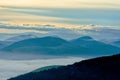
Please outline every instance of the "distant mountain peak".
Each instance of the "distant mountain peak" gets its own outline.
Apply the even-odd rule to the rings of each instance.
[[[58,38],[61,39],[59,37],[55,36],[46,36],[41,38]]]
[[[27,39],[16,42],[4,48],[3,50],[12,51],[16,49],[23,48],[22,52],[24,50],[26,50],[25,47],[30,48],[34,49],[32,48],[38,49],[39,52],[40,48],[42,51],[44,47],[47,51],[48,47],[52,47],[50,48],[55,47],[62,45],[62,44],[67,43],[67,41],[58,37],[46,36],[47,37],[33,38]],[[33,50],[34,53],[36,50]]]
[[[80,37],[76,39],[72,40],[73,41],[79,41],[83,40],[88,41],[94,40],[92,37],[88,36],[82,36],[84,37]]]
[[[41,39],[49,39],[50,40],[51,39],[58,40],[67,41],[59,37],[55,36],[44,36],[46,37],[41,37]]]
[[[80,39],[94,39],[92,37],[88,36],[84,36],[82,37],[78,38]]]
[[[5,41],[19,41],[31,38],[37,38],[37,36],[30,34],[20,34],[22,35],[18,35],[10,38]]]

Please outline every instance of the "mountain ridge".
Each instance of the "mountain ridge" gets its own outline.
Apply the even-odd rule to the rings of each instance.
[[[15,77],[16,78],[7,79],[10,80],[120,80],[120,62],[119,64],[120,58],[120,54],[116,54],[118,55],[109,56],[105,56],[91,59],[80,61],[82,62],[78,62],[71,65],[60,67],[56,69],[54,69],[46,70],[34,73],[30,73]]]
[[[13,43],[13,44],[9,46],[2,49],[4,51],[16,52],[29,53],[35,53],[51,55],[65,55],[78,56],[78,55],[85,56],[83,55],[91,56],[89,55],[94,56],[95,54],[98,56],[99,55],[106,55],[106,53],[113,54],[118,53],[120,52],[120,48],[113,46],[109,44],[104,43],[97,41],[92,38],[87,36],[78,38],[79,39],[76,39],[69,41],[63,39],[58,37],[54,37],[48,36],[46,37],[38,38],[34,38],[28,39]],[[91,54],[89,53],[93,53],[93,55]],[[98,53],[97,55],[96,52]]]

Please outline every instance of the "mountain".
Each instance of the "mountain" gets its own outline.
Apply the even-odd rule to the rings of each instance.
[[[120,80],[120,54],[116,55],[110,56],[106,56],[92,59],[84,60],[80,62],[78,62],[74,64],[66,66],[56,68],[42,71],[36,72],[31,72],[14,78],[8,79],[9,80]]]
[[[23,34],[13,37],[10,38],[6,40],[2,41],[0,41],[0,49],[8,46],[9,45],[14,44],[12,43],[17,42],[23,40],[32,38],[36,38],[37,36],[29,34]]]
[[[5,45],[3,41],[0,41],[0,47],[4,46]]]
[[[54,37],[48,36],[47,37],[37,38],[26,39],[21,41],[16,42],[11,45],[6,47],[2,49],[3,51],[19,53],[35,53],[33,54],[37,53],[45,55],[50,55],[67,56],[97,56],[113,54],[118,53],[120,52],[120,48],[107,44],[97,41],[92,38],[88,36],[80,37],[80,38],[69,41],[67,41],[58,37]],[[105,53],[110,53],[108,54]]]
[[[65,40],[58,37],[54,37],[48,36],[47,37],[37,38],[28,39],[16,42],[11,45],[6,47],[1,50],[4,51],[8,52],[23,53],[34,53],[34,54],[36,53],[44,55],[48,55],[67,56],[65,55],[69,56],[84,55],[89,55],[88,52],[93,52],[87,48],[79,46],[80,45],[71,44],[71,42]]]
[[[115,53],[119,53],[120,52],[120,48],[117,47],[112,45],[108,44],[98,41],[94,40],[92,37],[86,36],[85,36],[72,40],[71,41],[72,44],[81,45],[79,46],[85,47],[95,52],[95,54],[98,53],[96,54],[101,54],[104,55],[102,54],[106,55],[106,53],[109,53],[109,55]]]
[[[13,44],[9,41],[0,41],[0,49],[1,49],[8,46],[8,45]]]
[[[111,44],[118,47],[120,47],[120,41],[116,41]]]
[[[53,65],[51,66],[47,66],[37,69],[31,72],[33,72],[34,73],[42,71],[51,69],[56,68],[62,67],[62,65]]]
[[[44,53],[51,52],[58,46],[63,45],[61,44],[67,43],[67,41],[57,37],[46,36],[48,37],[37,38],[33,38],[20,41],[16,42],[11,45],[2,49],[5,51],[16,52],[24,52],[22,53],[27,52],[40,53]]]
[[[14,46],[14,48],[19,47],[20,47],[23,46],[21,47],[30,46],[34,46],[47,47],[52,47],[60,45],[67,42],[67,41],[64,40],[57,37],[56,37],[46,36],[48,37],[39,38],[35,38],[27,39],[20,41],[17,42],[11,45],[15,45]],[[12,46],[11,47],[13,48]]]

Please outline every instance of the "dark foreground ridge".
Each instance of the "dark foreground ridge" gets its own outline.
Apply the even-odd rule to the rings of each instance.
[[[120,80],[120,54],[117,55],[109,56],[97,58],[86,60],[76,63],[75,64],[62,67],[52,69],[38,72],[33,72],[23,75],[13,78],[7,80]]]

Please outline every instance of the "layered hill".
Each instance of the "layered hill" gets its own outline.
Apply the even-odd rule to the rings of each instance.
[[[2,49],[3,51],[19,53],[34,53],[46,55],[55,55],[62,56],[60,55],[65,56],[65,55],[69,56],[93,56],[108,55],[118,53],[120,52],[120,48],[113,46],[109,44],[104,43],[97,41],[92,38],[88,36],[80,37],[80,38],[69,41],[62,39],[58,37],[54,37],[48,36],[47,37],[37,38],[26,39],[21,41],[16,42],[11,45],[8,46]],[[105,53],[110,53],[108,54]]]
[[[109,55],[112,53],[119,53],[120,49],[120,48],[117,47],[112,45],[108,44],[95,40],[91,37],[87,36],[83,36],[83,37],[78,38],[71,41],[71,43],[82,46],[83,47],[89,48],[91,50],[95,52],[95,54],[99,54],[106,55],[106,53],[109,53]]]

